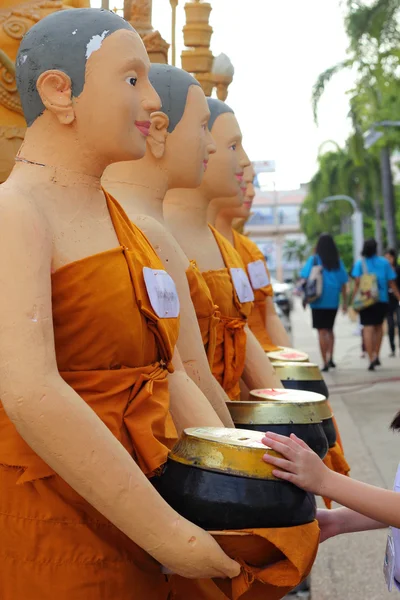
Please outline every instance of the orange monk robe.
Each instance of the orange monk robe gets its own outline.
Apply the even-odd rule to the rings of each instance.
[[[214,303],[208,286],[195,261],[191,260],[188,268],[186,274],[189,286],[191,298],[196,314],[202,338],[203,343],[211,369],[213,365],[217,340],[217,329],[220,322],[220,314],[218,308]]]
[[[298,527],[244,530],[237,532],[227,532],[213,533],[215,538],[227,554],[241,563],[241,574],[232,580],[227,579],[205,580],[188,580],[175,575],[170,578],[172,589],[171,600],[279,600],[306,578],[310,571],[317,553],[319,542],[319,529],[317,521]]]
[[[344,455],[343,446],[337,423],[335,417],[333,417],[337,440],[335,445],[331,448],[329,450],[324,460],[325,465],[332,470],[340,474],[348,476],[350,472],[350,468],[346,460]],[[328,498],[324,497],[323,499],[326,507],[330,509],[332,505],[332,501]]]
[[[249,327],[258,340],[261,345],[266,352],[275,351],[279,349],[270,338],[266,326],[266,301],[267,297],[273,297],[274,293],[271,283],[267,285],[254,290],[254,306],[249,316],[248,322]],[[267,274],[270,281],[270,275],[265,258],[255,243],[246,236],[232,229],[233,235],[233,244],[245,265],[248,274],[248,265],[260,260],[264,263]]]
[[[210,292],[214,303],[218,306],[220,313],[220,320],[217,326],[217,335],[212,372],[231,400],[240,400],[239,382],[245,366],[246,336],[244,329],[249,315],[252,309],[252,302],[241,303],[237,295],[230,272],[231,267],[244,269],[243,263],[235,249],[217,230],[210,226],[220,250],[225,265],[224,269],[208,271],[202,273]]]
[[[150,304],[143,277],[143,268],[163,269],[163,265],[144,235],[130,222],[117,203],[106,194],[108,207],[120,243],[119,247],[65,265],[52,274],[52,300],[56,357],[61,376],[89,405],[136,461],[148,477],[164,464],[177,436],[169,411],[168,371],[172,371],[171,361],[179,330],[179,318],[159,319]],[[170,587],[160,570],[160,565],[100,514],[59,477],[21,438],[0,404],[0,600],[96,600],[103,599],[136,600],[167,600]]]

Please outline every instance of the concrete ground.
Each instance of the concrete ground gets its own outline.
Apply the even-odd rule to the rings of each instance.
[[[386,337],[383,343],[381,357],[382,367],[373,372],[367,372],[368,360],[361,358],[361,339],[355,334],[356,324],[341,314],[337,318],[335,330],[336,338],[335,361],[338,369],[329,371],[325,378],[330,390],[330,397],[334,412],[338,421],[347,460],[350,464],[352,477],[378,486],[391,488],[400,458],[400,434],[393,434],[388,427],[394,415],[400,408],[400,358],[389,358],[389,345]],[[390,596],[383,579],[382,568],[386,542],[386,530],[353,534],[332,539],[322,544],[311,577],[311,600],[383,600]],[[321,364],[316,334],[311,328],[311,315],[309,310],[304,311],[297,302],[292,318],[293,332],[293,346],[308,352],[312,361]]]

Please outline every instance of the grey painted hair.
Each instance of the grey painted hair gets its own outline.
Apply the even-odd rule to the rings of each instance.
[[[21,42],[16,62],[16,80],[26,121],[29,126],[42,114],[45,108],[41,100],[36,87],[39,76],[46,71],[54,69],[62,71],[70,77],[72,84],[72,95],[77,98],[84,88],[86,63],[92,51],[98,48],[102,40],[121,29],[134,30],[131,25],[113,12],[105,10],[85,8],[83,9],[68,9],[53,13],[37,23],[28,31]]]
[[[152,64],[150,68],[149,79],[151,83],[157,92],[162,102],[162,111],[168,116],[169,120],[168,132],[172,133],[182,118],[185,110],[189,88],[193,85],[200,86],[199,82],[191,75],[183,70],[169,65],[161,64]]]
[[[234,111],[225,103],[217,99],[207,97],[207,101],[211,113],[208,126],[210,131],[211,131],[214,124],[217,118],[221,115],[226,113],[230,113],[234,114]]]

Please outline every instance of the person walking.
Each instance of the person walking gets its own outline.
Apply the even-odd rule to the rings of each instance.
[[[400,300],[400,294],[396,284],[396,275],[389,261],[384,257],[377,256],[377,241],[373,238],[365,240],[362,252],[362,259],[358,260],[354,266],[352,274],[355,279],[354,298],[359,288],[361,276],[366,273],[375,275],[377,282],[379,294],[379,298],[377,302],[370,306],[360,311],[360,319],[364,329],[364,337],[366,350],[370,361],[368,370],[372,371],[381,364],[379,355],[382,342],[383,332],[383,322],[388,313],[389,307],[389,287],[391,288],[398,304]]]
[[[399,349],[400,347],[400,305],[392,289],[389,286],[389,304],[387,317],[389,341],[390,342],[391,352],[390,356],[394,357],[396,352],[395,337],[395,331],[397,326],[399,338]],[[396,286],[400,291],[400,268],[397,263],[397,252],[393,249],[388,249],[385,254],[385,258],[388,260],[396,274]]]
[[[323,361],[323,373],[336,366],[333,359],[334,345],[334,325],[340,301],[340,297],[342,293],[343,305],[343,311],[347,312],[347,288],[348,276],[344,265],[339,256],[338,250],[333,238],[330,234],[321,234],[316,245],[315,254],[308,259],[301,272],[301,278],[307,280],[311,273],[313,266],[318,265],[322,266],[322,294],[318,299],[311,303],[313,328],[318,330],[320,349]]]

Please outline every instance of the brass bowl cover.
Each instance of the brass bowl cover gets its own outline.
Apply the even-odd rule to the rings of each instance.
[[[282,347],[278,350],[269,352],[266,353],[269,359],[274,362],[276,361],[293,362],[309,362],[309,356],[305,353],[292,348]]]
[[[280,381],[292,380],[299,381],[324,381],[319,367],[315,364],[310,362],[292,362],[276,361],[273,365],[277,375]]]
[[[281,388],[279,389],[258,389],[250,391],[250,396],[253,401],[246,404],[267,404],[270,417],[278,419],[280,414],[286,421],[266,421],[271,424],[286,423],[288,418],[295,419],[288,422],[299,423],[306,423],[312,421],[301,421],[297,419],[304,418],[310,418],[313,414],[315,419],[313,422],[320,422],[326,419],[332,418],[332,412],[327,399],[323,395],[312,392],[295,390]],[[238,400],[237,404],[245,404],[247,403]],[[249,411],[253,410],[249,407]],[[304,416],[308,413],[308,417]]]
[[[277,479],[272,475],[273,466],[266,463],[262,460],[263,455],[267,453],[276,456],[281,456],[260,442],[264,434],[260,432],[240,429],[205,427],[203,428],[191,428],[185,429],[177,443],[170,452],[169,459],[187,465],[206,470],[256,479],[266,479],[273,480]]]
[[[235,425],[266,425],[313,424],[322,422],[322,414],[327,414],[325,407],[322,407],[316,403],[303,402],[299,403],[272,401],[267,401],[258,402],[246,401],[231,401],[227,402],[227,406]]]

